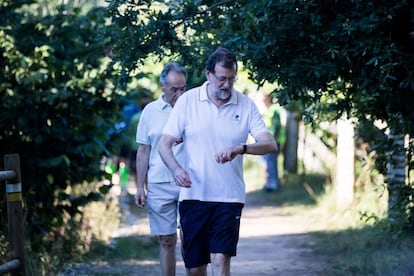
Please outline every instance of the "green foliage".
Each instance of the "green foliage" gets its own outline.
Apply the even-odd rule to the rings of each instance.
[[[251,77],[258,83],[277,82],[283,87],[276,92],[279,103],[284,104],[299,100],[310,117],[321,116],[321,112],[332,113],[336,119],[343,113],[360,117],[370,115],[372,120],[379,118],[388,120],[390,112],[399,112],[405,119],[405,129],[406,133],[413,131],[412,121],[414,115],[409,103],[414,100],[411,92],[414,87],[412,46],[413,42],[410,32],[414,10],[408,1],[391,2],[387,1],[343,1],[339,2],[325,1],[263,1],[223,1],[218,3],[214,1],[185,1],[171,6],[172,14],[181,15],[184,27],[184,34],[194,30],[197,35],[187,37],[186,43],[189,47],[190,54],[181,53],[187,57],[193,56],[192,61],[205,55],[206,45],[211,49],[216,45],[223,45],[234,50],[251,71]],[[315,109],[323,101],[323,107]]]
[[[160,44],[156,54],[163,55],[181,54],[184,64],[191,66],[190,72],[201,72],[208,54],[215,47],[222,45],[235,51],[251,73],[251,78],[261,85],[267,82],[278,83],[275,94],[282,105],[299,102],[303,113],[308,120],[333,120],[339,118],[344,114],[371,121],[378,119],[392,122],[391,114],[399,113],[403,119],[402,131],[413,134],[414,113],[410,104],[414,99],[412,91],[414,87],[414,70],[413,40],[410,34],[414,10],[407,0],[398,2],[380,1],[270,1],[266,0],[254,1],[156,1],[151,4],[166,7],[156,12],[142,3],[138,4],[123,0],[113,0],[111,6],[118,8],[124,5],[125,12],[112,13],[119,24],[119,28],[125,30],[121,41],[129,41],[127,46],[118,44],[123,52],[123,63],[129,71],[136,68],[134,51],[141,52],[142,44],[148,42],[150,46],[155,39]],[[159,26],[158,33],[153,31],[155,25]],[[135,41],[136,37],[140,37],[139,43]]]
[[[279,84],[274,92],[281,105],[295,103],[307,121],[335,120],[345,115],[373,124],[377,120],[383,121],[402,135],[414,135],[414,112],[411,106],[414,101],[414,71],[413,38],[411,33],[413,24],[414,6],[407,0],[395,2],[385,1],[279,1],[259,0],[255,1],[180,1],[169,5],[172,25],[177,30],[177,23],[182,29],[182,42],[184,46],[179,50],[187,63],[199,66],[211,50],[218,45],[223,45],[238,53],[239,57],[251,72],[251,78],[261,86],[265,81]],[[404,191],[406,183],[397,179],[388,179],[391,189],[403,189],[392,194],[403,195],[399,200],[404,201],[412,193]],[[395,147],[387,147],[385,143],[372,144],[382,155],[395,155]]]
[[[112,19],[112,28],[107,32],[108,44],[112,51],[112,58],[119,63],[120,69],[120,76],[119,80],[122,85],[128,82],[135,69],[139,68],[150,54],[156,57],[161,58],[169,54],[170,50],[178,47],[178,39],[174,29],[170,27],[170,18],[162,11],[162,7],[158,7],[156,3],[151,4],[152,1],[139,1],[139,3],[128,1],[111,1],[108,11]]]
[[[57,230],[44,239],[45,245],[35,251],[34,252],[29,244],[27,250],[27,262],[29,269],[33,275],[54,275],[65,266],[68,262],[79,261],[89,252],[95,243],[108,242],[114,231],[118,228],[120,221],[120,213],[117,198],[114,194],[109,193],[103,196],[103,200],[89,202],[80,208],[80,212],[72,216],[65,212],[63,216],[64,225],[54,227]],[[90,194],[102,188],[102,183],[86,183],[75,185],[65,191],[74,198],[82,198],[82,196]],[[61,204],[71,204],[66,200],[60,200]],[[53,243],[51,246],[49,242]]]
[[[112,75],[111,60],[105,55],[105,42],[104,33],[106,25],[104,8],[95,8],[84,14],[78,9],[70,6],[60,6],[54,13],[40,16],[35,8],[43,8],[32,1],[2,1],[0,7],[0,107],[2,114],[0,121],[0,154],[13,153],[20,153],[25,216],[27,227],[26,235],[31,242],[31,251],[53,253],[58,240],[62,251],[70,254],[81,240],[73,230],[77,228],[76,216],[82,214],[84,206],[93,201],[102,200],[103,194],[98,190],[91,190],[87,193],[73,195],[67,192],[68,188],[85,181],[102,180],[105,176],[100,166],[102,156],[111,154],[114,143],[113,123],[120,120],[121,95],[117,94],[111,81]],[[72,235],[61,236],[65,229]]]

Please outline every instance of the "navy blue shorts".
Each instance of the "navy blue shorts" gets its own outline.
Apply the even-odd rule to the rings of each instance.
[[[179,203],[180,223],[183,234],[183,238],[182,242],[184,253],[184,260],[186,268],[192,268],[201,266],[210,263],[210,253],[221,253],[232,256],[236,256],[236,250],[239,237],[240,221],[241,214],[244,204],[240,203],[225,203],[213,202],[191,201],[183,201]]]

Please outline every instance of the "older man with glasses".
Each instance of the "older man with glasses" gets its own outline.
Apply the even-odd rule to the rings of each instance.
[[[165,126],[159,148],[161,157],[173,175],[176,182],[181,188],[179,201],[180,223],[183,233],[184,262],[191,275],[206,275],[206,267],[210,262],[214,275],[230,275],[230,257],[235,256],[239,237],[240,217],[245,201],[245,185],[243,177],[242,154],[261,155],[276,151],[277,147],[256,106],[251,99],[234,89],[233,86],[237,79],[237,60],[234,54],[224,48],[218,48],[208,58],[205,73],[207,80],[203,85],[188,91],[178,99]],[[172,151],[175,141],[183,137],[184,159],[182,166],[175,158]],[[255,143],[245,145],[249,133],[255,139]]]

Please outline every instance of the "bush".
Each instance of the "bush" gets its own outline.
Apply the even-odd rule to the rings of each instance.
[[[67,212],[64,216],[65,223],[58,229],[45,236],[43,242],[43,249],[33,252],[29,247],[25,252],[32,252],[28,256],[28,269],[34,275],[47,275],[54,274],[60,270],[69,262],[82,260],[86,254],[90,251],[92,242],[97,242],[108,243],[113,232],[118,228],[120,221],[120,210],[118,204],[118,199],[113,193],[109,192],[101,200],[93,201],[80,208],[80,212],[71,217]],[[99,190],[104,184],[96,182],[97,183],[85,183],[77,185],[68,191],[72,197],[79,197]]]

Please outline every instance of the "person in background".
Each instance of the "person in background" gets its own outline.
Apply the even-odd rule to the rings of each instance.
[[[143,208],[148,202],[148,210],[150,229],[151,233],[159,236],[160,250],[160,263],[162,275],[175,275],[176,265],[176,259],[175,252],[177,240],[178,204],[179,188],[175,182],[173,177],[160,158],[158,151],[159,142],[161,137],[163,128],[177,99],[186,91],[187,72],[185,68],[176,63],[167,63],[162,70],[160,77],[160,85],[162,92],[158,99],[146,105],[142,112],[137,128],[136,141],[139,145],[136,156],[136,183],[137,191],[135,197],[136,206]],[[180,162],[182,158],[182,146],[177,139],[173,150],[175,158]]]
[[[278,150],[274,152],[263,155],[263,158],[265,162],[266,181],[263,188],[265,192],[273,192],[277,191],[280,187],[279,175],[278,170],[278,158],[279,152],[281,148],[284,144],[286,139],[285,135],[285,131],[283,126],[281,122],[280,113],[277,105],[273,103],[273,97],[269,94],[263,94],[263,102],[266,108],[266,110],[263,116],[264,121],[269,130],[277,144]]]
[[[180,225],[183,232],[183,245],[185,265],[191,275],[206,275],[207,264],[211,263],[213,275],[230,275],[230,258],[235,255],[239,237],[240,217],[245,201],[245,185],[243,177],[243,154],[260,155],[276,151],[277,147],[273,138],[263,121],[262,117],[253,101],[233,88],[237,78],[237,60],[234,54],[228,50],[220,47],[211,54],[207,61],[205,73],[207,80],[202,86],[189,90],[179,98],[165,126],[159,147],[160,155],[181,188],[179,201]],[[182,163],[173,155],[174,143],[182,137],[184,141],[184,162]],[[245,145],[249,134],[254,138],[255,143]]]

